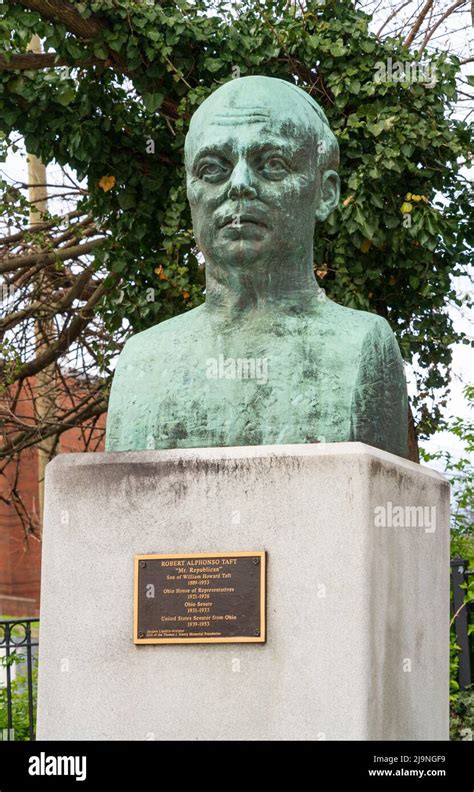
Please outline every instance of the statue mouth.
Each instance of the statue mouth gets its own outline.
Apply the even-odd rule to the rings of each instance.
[[[253,225],[264,228],[267,228],[267,224],[259,217],[248,213],[236,213],[238,212],[225,216],[224,220],[219,223],[219,228],[231,227],[236,228],[244,226]]]

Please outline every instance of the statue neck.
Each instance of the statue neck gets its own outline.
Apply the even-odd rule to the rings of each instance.
[[[293,313],[307,312],[318,305],[319,288],[315,278],[311,251],[310,255],[301,260],[285,262],[280,259],[276,267],[274,259],[268,260],[259,260],[242,266],[206,259],[206,310],[215,315],[231,319],[256,311],[275,310]]]

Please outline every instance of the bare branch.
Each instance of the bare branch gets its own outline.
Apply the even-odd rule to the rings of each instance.
[[[39,441],[58,434],[58,435],[85,422],[89,418],[102,415],[107,409],[107,402],[101,394],[95,401],[87,405],[85,409],[71,412],[69,420],[63,420],[52,422],[48,425],[42,427],[39,433],[38,427],[34,426],[8,438],[8,442],[0,447],[0,456],[5,456],[17,453],[25,448],[37,445]]]
[[[44,230],[48,230],[53,228],[67,218],[70,220],[74,218],[82,216],[84,213],[79,210],[75,210],[67,215],[55,217],[50,221],[44,223],[40,223],[31,228],[25,229],[15,234],[0,238],[0,245],[4,246],[13,244],[18,242],[25,238],[25,235],[40,232]]]
[[[377,38],[379,38],[382,32],[386,26],[401,10],[412,2],[412,0],[406,0],[403,4],[395,9],[387,18],[379,29],[376,34]]]
[[[420,54],[423,52],[434,33],[441,24],[458,8],[465,4],[468,0],[456,0],[443,14],[432,27],[431,29],[428,29],[420,47],[418,51]]]
[[[413,41],[424,20],[428,14],[433,4],[434,0],[427,0],[421,11],[415,22],[415,23],[410,32],[403,42],[404,46],[409,47]]]
[[[44,266],[51,264],[58,260],[65,260],[78,257],[85,254],[89,253],[103,243],[104,238],[100,238],[85,243],[81,245],[77,245],[63,249],[62,248],[51,253],[42,251],[25,256],[16,256],[7,258],[0,266],[0,273],[3,273],[15,271],[19,268],[26,267],[39,263]]]
[[[97,288],[84,307],[61,332],[56,342],[52,344],[33,360],[26,363],[19,369],[15,378],[21,381],[36,374],[54,361],[68,349],[78,338],[89,322],[93,314],[93,309],[111,287],[101,283]],[[118,275],[114,277],[117,279]]]

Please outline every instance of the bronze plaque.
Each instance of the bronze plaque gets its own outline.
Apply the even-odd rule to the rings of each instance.
[[[253,552],[139,555],[135,557],[134,644],[139,644],[265,642],[265,591],[266,551]]]

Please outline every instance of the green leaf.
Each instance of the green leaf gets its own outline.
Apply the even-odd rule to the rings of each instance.
[[[378,137],[384,129],[384,121],[380,121],[373,124],[367,124],[367,128],[369,132],[370,132],[376,137]]]
[[[108,51],[104,45],[102,44],[95,44],[93,48],[93,51],[96,58],[106,60],[108,57]]]
[[[345,55],[346,55],[347,51],[346,47],[343,45],[342,41],[337,41],[330,49],[330,53],[335,57],[341,57]]]
[[[136,196],[134,190],[125,190],[118,195],[118,202],[120,206],[123,210],[127,210],[132,208],[136,206]]]
[[[373,192],[370,197],[370,202],[375,206],[378,208],[383,209],[384,207],[384,203],[383,199],[378,193],[374,192]]]
[[[56,101],[63,106],[67,106],[74,100],[75,96],[75,91],[73,87],[67,87],[60,92],[56,97]]]
[[[147,111],[151,113],[155,112],[161,105],[164,99],[164,93],[161,93],[151,93],[143,94],[143,102]]]

